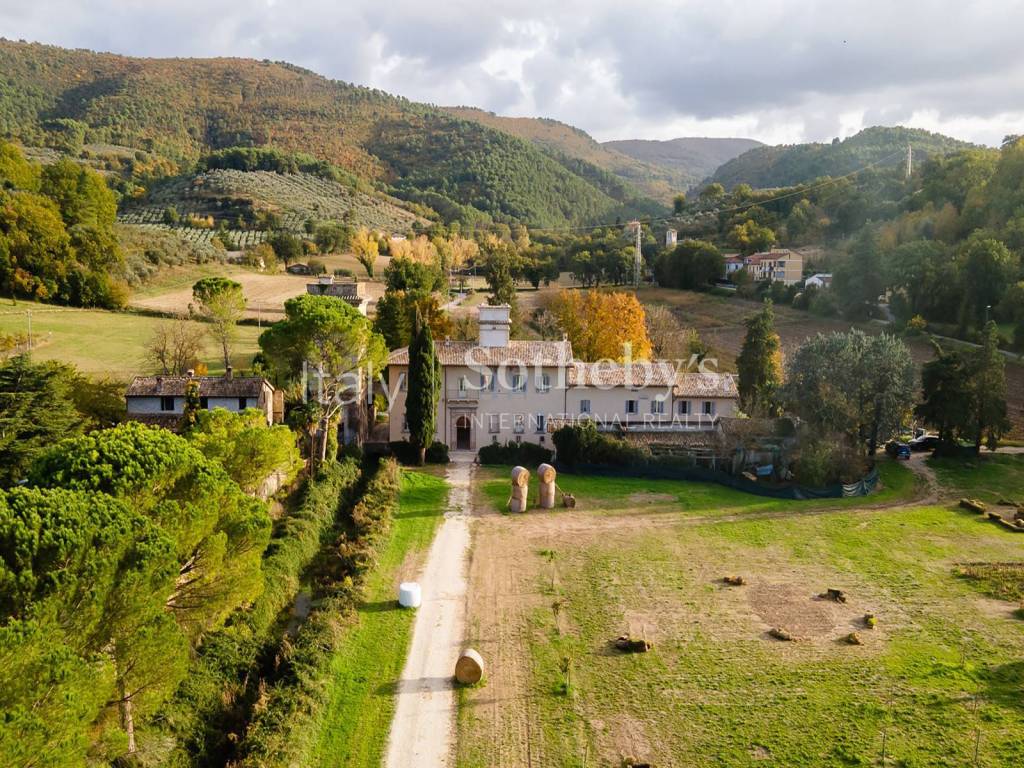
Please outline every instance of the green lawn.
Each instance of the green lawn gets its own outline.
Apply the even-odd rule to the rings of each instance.
[[[1024,454],[987,455],[984,451],[977,459],[968,461],[957,459],[928,459],[929,464],[934,470],[941,483],[960,495],[976,498],[991,503],[1007,499],[1024,503]]]
[[[135,374],[152,372],[152,364],[146,362],[146,346],[158,325],[167,320],[133,313],[75,309],[21,301],[14,305],[7,302],[0,304],[0,333],[27,333],[30,310],[33,340],[33,357],[43,360],[53,359],[73,364],[84,372],[125,379]],[[251,326],[239,326],[232,363],[238,369],[248,368],[257,349],[258,328]],[[223,372],[223,363],[213,342],[208,342],[202,359],[208,366],[211,373]]]
[[[883,488],[867,498],[838,498],[804,501],[756,496],[713,483],[678,480],[652,480],[637,478],[626,478],[560,473],[557,479],[558,489],[576,495],[580,509],[607,514],[664,512],[673,514],[700,515],[725,515],[740,512],[767,512],[828,507],[850,507],[907,500],[913,496],[916,488],[915,476],[905,465],[888,460],[880,460],[879,467]],[[505,512],[510,488],[510,468],[489,466],[482,469],[479,476],[487,503],[496,510]],[[535,498],[537,491],[536,480],[534,476],[531,480],[531,498]]]
[[[422,472],[403,470],[398,509],[394,521],[390,540],[375,568],[366,581],[363,603],[341,652],[334,659],[329,681],[330,699],[317,734],[313,765],[375,768],[380,766],[395,705],[394,683],[400,678],[412,632],[414,613],[397,608],[397,585],[403,566],[408,567],[411,558],[418,560],[428,549],[444,510],[447,496],[447,484],[442,478]]]

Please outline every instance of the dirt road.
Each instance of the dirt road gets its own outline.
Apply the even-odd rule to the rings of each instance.
[[[457,704],[452,682],[453,670],[464,641],[467,585],[466,571],[470,542],[469,523],[470,491],[473,468],[469,461],[456,459],[448,468],[446,478],[450,486],[447,512],[429,552],[427,562],[419,579],[422,590],[422,604],[417,613],[411,646],[398,688],[398,700],[388,742],[385,768],[445,768],[453,763]]]

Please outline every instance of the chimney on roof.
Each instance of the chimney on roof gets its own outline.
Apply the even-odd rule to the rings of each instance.
[[[480,305],[478,309],[479,331],[479,345],[485,347],[507,347],[509,343],[510,329],[510,313],[511,309],[508,304],[494,306],[486,305]]]
[[[225,378],[229,380],[233,379],[233,368],[231,365],[227,365],[225,371]]]

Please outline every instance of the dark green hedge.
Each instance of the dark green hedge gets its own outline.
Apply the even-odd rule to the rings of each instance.
[[[239,750],[239,768],[262,768],[273,765],[304,765],[309,744],[302,736],[313,731],[307,726],[325,702],[332,659],[342,644],[366,573],[372,567],[385,543],[398,502],[399,473],[396,461],[385,459],[371,476],[347,519],[345,529],[337,539],[323,567],[316,609],[309,616],[290,645],[284,648],[278,660],[275,682],[262,694],[257,714],[252,721]]]
[[[479,459],[482,464],[515,465],[535,466],[544,463],[549,463],[552,459],[553,452],[549,449],[534,443],[526,442],[517,443],[512,440],[505,444],[493,443],[481,447],[478,452]]]

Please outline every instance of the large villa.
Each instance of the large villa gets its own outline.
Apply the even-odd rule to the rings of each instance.
[[[721,418],[736,414],[739,393],[732,375],[685,370],[688,361],[599,362],[589,363],[574,360],[570,341],[510,340],[510,310],[508,306],[480,306],[478,342],[445,340],[436,343],[443,374],[437,417],[437,439],[458,450],[474,450],[489,442],[526,441],[547,444],[554,425],[590,419],[600,428],[631,432],[688,432],[714,430]],[[408,439],[408,427],[405,417],[406,378],[409,360],[408,348],[394,350],[388,358],[388,383],[392,398],[389,440]]]

